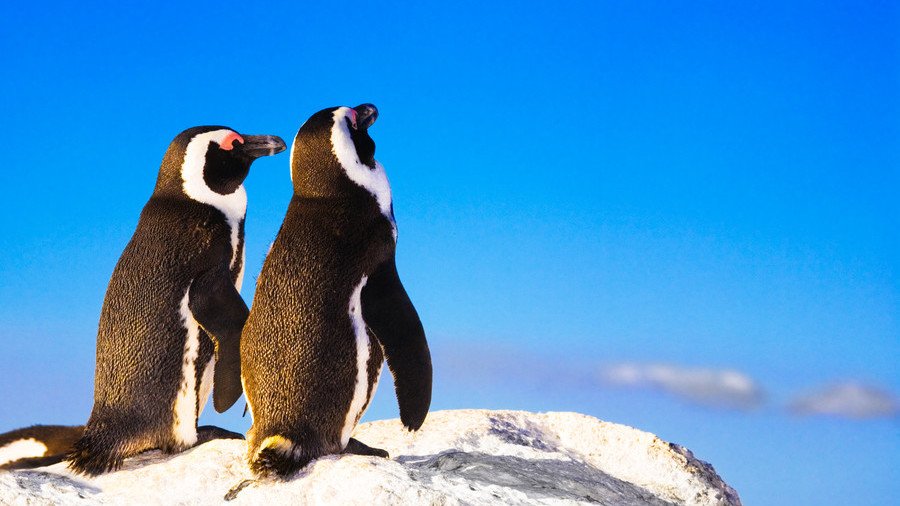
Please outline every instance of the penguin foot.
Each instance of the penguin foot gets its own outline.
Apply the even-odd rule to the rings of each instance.
[[[342,453],[347,454],[351,454],[367,456],[374,456],[378,457],[389,458],[389,453],[382,449],[371,447],[353,438],[350,438],[346,448],[344,449]]]
[[[200,426],[197,429],[197,442],[195,446],[198,446],[207,442],[218,439],[239,439],[243,440],[244,436],[242,434],[234,432],[218,427],[210,425]]]

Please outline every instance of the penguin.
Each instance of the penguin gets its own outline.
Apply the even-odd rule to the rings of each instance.
[[[106,291],[97,337],[94,402],[88,423],[68,457],[68,466],[77,473],[95,475],[120,468],[124,458],[154,448],[172,454],[213,438],[243,436],[215,427],[197,428],[197,420],[212,390],[214,407],[222,413],[241,396],[239,345],[240,333],[249,311],[240,294],[244,268],[244,222],[247,198],[243,182],[254,159],[284,151],[285,143],[277,135],[244,135],[224,126],[201,126],[185,130],[174,138],[163,157],[154,191],[142,211],[135,232],[118,261]]]
[[[384,168],[374,158],[375,144],[367,132],[379,114],[371,103],[353,107],[333,107],[315,113],[300,127],[291,147],[291,171],[294,190],[283,224],[266,258],[257,285],[251,312],[241,337],[242,383],[253,422],[248,433],[248,464],[257,477],[284,478],[325,454],[349,453],[389,457],[385,450],[372,448],[349,436],[372,400],[385,357],[394,378],[401,419],[407,430],[419,430],[425,419],[431,402],[432,364],[423,326],[398,276],[395,259],[397,233],[390,188]]]
[[[84,426],[40,425],[36,425],[0,434],[0,470],[10,470],[40,467],[61,462],[70,451],[74,442],[83,435]]]

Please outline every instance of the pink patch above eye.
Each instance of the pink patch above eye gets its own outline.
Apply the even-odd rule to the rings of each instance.
[[[351,119],[351,123],[354,129],[358,128],[357,127],[357,116],[358,114],[356,110],[352,109],[350,109],[350,113],[349,114]]]
[[[244,139],[240,135],[235,132],[230,132],[220,143],[220,149],[225,150],[232,150],[234,147],[234,142],[237,141],[242,144],[244,143]]]

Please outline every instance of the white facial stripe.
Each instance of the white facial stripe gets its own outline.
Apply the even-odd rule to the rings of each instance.
[[[348,311],[355,337],[356,353],[356,372],[355,385],[352,398],[341,433],[341,440],[342,448],[346,448],[351,434],[357,422],[366,403],[368,395],[368,375],[367,366],[369,358],[369,339],[362,314],[361,299],[361,292],[367,281],[367,276],[363,276],[361,280],[354,290],[350,298]]]
[[[15,461],[20,459],[27,458],[41,457],[45,455],[47,449],[46,445],[33,438],[15,440],[9,443],[0,448],[0,465]]]
[[[353,143],[346,119],[351,117],[355,114],[354,110],[347,107],[341,107],[333,112],[334,122],[331,137],[333,152],[350,179],[357,184],[370,192],[376,199],[381,211],[391,222],[395,240],[397,235],[396,226],[391,208],[392,202],[391,189],[383,166],[376,161],[374,169],[368,167],[360,161]]]
[[[224,214],[230,227],[232,251],[231,268],[235,265],[238,255],[238,228],[241,221],[245,218],[247,203],[247,196],[245,188],[241,184],[232,194],[224,195],[216,192],[209,188],[203,178],[203,172],[208,145],[211,141],[219,144],[237,133],[227,129],[221,129],[197,135],[191,139],[187,147],[181,170],[184,192],[193,200],[213,206]]]
[[[180,304],[180,312],[183,324],[186,329],[186,338],[184,346],[182,364],[182,376],[174,407],[173,434],[175,439],[185,446],[193,446],[197,440],[196,424],[197,414],[196,370],[195,364],[199,354],[199,325],[194,318],[189,308],[190,283]]]

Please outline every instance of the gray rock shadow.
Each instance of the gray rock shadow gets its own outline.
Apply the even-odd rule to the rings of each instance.
[[[438,454],[427,456],[401,456],[394,460],[406,466],[412,480],[430,483],[439,476],[445,479],[457,478],[466,481],[471,487],[492,485],[511,488],[523,493],[530,499],[561,499],[621,506],[671,506],[675,504],[661,499],[646,489],[611,476],[585,463],[573,460],[539,459],[525,459],[520,457],[491,455],[479,452],[466,452],[455,450],[449,450]]]
[[[76,494],[81,498],[86,498],[87,495],[101,494],[102,490],[83,481],[71,478],[69,476],[42,471],[32,470],[18,470],[11,473],[18,487],[38,497],[43,496],[43,489],[48,485],[60,488]]]
[[[557,452],[559,447],[559,441],[555,434],[547,434],[537,425],[529,421],[525,421],[525,426],[520,426],[521,420],[515,422],[493,415],[490,419],[491,426],[487,433],[496,437],[505,443],[533,448],[539,451],[550,452]]]
[[[33,469],[20,469],[8,471],[14,478],[18,486],[23,490],[40,496],[42,486],[49,485],[68,490],[82,498],[86,496],[101,493],[101,489],[91,485],[87,478],[81,480],[78,475],[72,476],[51,470],[45,471],[40,468]],[[187,454],[197,449],[201,445],[197,445],[182,452],[168,454],[159,450],[148,450],[124,460],[120,468],[107,474],[127,472],[153,465],[164,464],[180,455]]]

